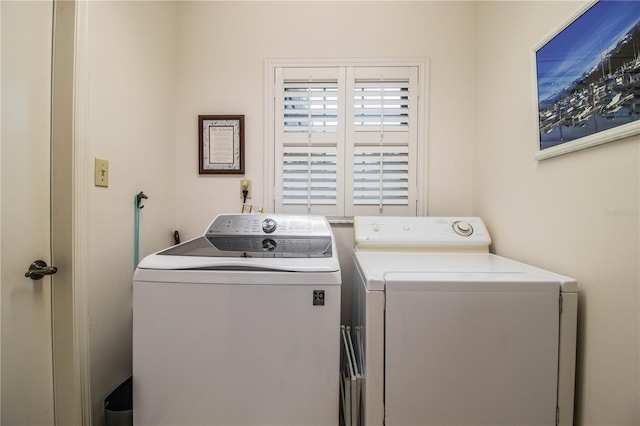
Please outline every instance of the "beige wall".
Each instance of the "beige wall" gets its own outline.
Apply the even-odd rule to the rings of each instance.
[[[473,119],[467,119],[474,101],[472,32],[474,23],[474,4],[467,2],[185,2],[180,4],[178,57],[179,66],[176,117],[177,224],[185,238],[200,235],[217,213],[240,211],[239,176],[198,176],[197,114],[244,114],[246,122],[245,137],[246,177],[253,180],[254,204],[263,205],[264,151],[264,59],[271,58],[429,57],[430,63],[428,134],[429,138],[428,209],[431,214],[469,214],[471,210],[471,171],[473,132]],[[460,120],[461,113],[468,116]]]
[[[171,231],[179,229],[184,240],[199,235],[217,213],[239,211],[239,176],[198,176],[197,121],[198,114],[245,114],[245,176],[253,180],[254,204],[263,204],[264,150],[264,58],[351,57],[429,57],[429,68],[427,208],[430,215],[479,215],[485,219],[494,238],[495,252],[578,278],[581,290],[577,424],[595,425],[639,424],[639,370],[638,216],[606,217],[605,210],[638,211],[639,137],[540,162],[532,160],[535,129],[528,50],[584,3],[574,2],[149,2],[90,2],[89,155],[110,159],[111,184],[108,189],[89,187],[90,263],[91,376],[94,424],[102,424],[102,399],[131,372],[131,275],[133,268],[133,195],[143,189],[150,197],[142,211],[141,256],[171,244]],[[336,229],[343,260],[349,258],[350,227]],[[343,264],[349,277],[351,263]]]
[[[284,58],[429,58],[428,102],[425,114],[428,138],[427,211],[432,215],[467,215],[471,213],[471,170],[474,115],[468,115],[474,102],[472,37],[475,5],[470,2],[281,2],[182,2],[180,6],[178,60],[178,86],[176,110],[176,145],[177,225],[184,239],[199,236],[217,213],[240,212],[239,183],[241,176],[198,176],[197,118],[198,114],[245,114],[245,176],[253,181],[253,205],[268,205],[264,197],[264,69],[265,59]],[[342,323],[351,323],[352,226],[334,226],[343,275],[342,300]]]
[[[89,301],[92,416],[94,426],[103,424],[103,401],[107,394],[131,374],[132,278],[134,267],[134,195],[143,190],[148,197],[141,212],[140,257],[170,245],[175,224],[175,136],[174,127],[176,81],[175,76],[175,24],[176,4],[168,2],[89,2],[89,45],[87,149],[93,172],[93,157],[109,159],[110,179],[108,188],[95,187],[89,182]]]
[[[582,6],[584,2],[479,2],[477,8],[476,100],[476,122],[473,185],[473,213],[485,219],[494,239],[493,250],[497,253],[575,277],[580,288],[578,368],[577,376],[576,425],[640,425],[639,361],[639,279],[639,227],[640,137],[633,137],[598,147],[538,162],[533,160],[536,129],[529,51]],[[606,213],[616,210],[624,213],[616,217]]]

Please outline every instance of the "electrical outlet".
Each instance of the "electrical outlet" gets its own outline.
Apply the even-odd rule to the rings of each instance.
[[[240,184],[240,198],[244,200],[244,195],[243,191],[246,190],[248,191],[247,197],[245,198],[250,199],[252,198],[252,180],[250,179],[241,179]]]
[[[99,158],[95,158],[95,170],[94,185],[101,187],[108,187],[109,177],[109,164],[108,160],[101,159]]]

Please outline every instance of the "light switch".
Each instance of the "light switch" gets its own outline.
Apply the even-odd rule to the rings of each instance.
[[[101,159],[99,158],[95,158],[95,172],[94,185],[101,187],[108,187],[109,171],[109,164],[108,160]]]

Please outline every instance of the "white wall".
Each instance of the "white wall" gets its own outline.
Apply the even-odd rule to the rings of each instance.
[[[536,129],[529,51],[580,8],[585,2],[479,2],[477,7],[476,102],[475,116],[476,122],[473,185],[473,213],[484,218],[493,236],[494,252],[574,277],[578,280],[580,289],[576,425],[640,425],[639,280],[639,228],[640,136],[536,163],[533,158]],[[608,216],[607,211],[626,211],[621,217]]]
[[[148,197],[141,212],[140,257],[170,245],[175,227],[175,93],[176,89],[175,58],[176,33],[175,28],[176,3],[171,2],[89,2],[89,12],[88,131],[86,143],[92,170],[94,156],[109,160],[110,174],[109,188],[94,187],[90,182],[89,197],[89,301],[92,416],[94,426],[103,424],[103,399],[131,374],[132,278],[134,267],[134,195],[143,190]]]

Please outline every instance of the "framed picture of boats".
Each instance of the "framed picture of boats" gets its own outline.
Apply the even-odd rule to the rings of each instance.
[[[640,1],[594,1],[584,6],[561,27],[533,49],[533,61],[538,134],[535,158],[539,160],[609,142],[640,133]]]

